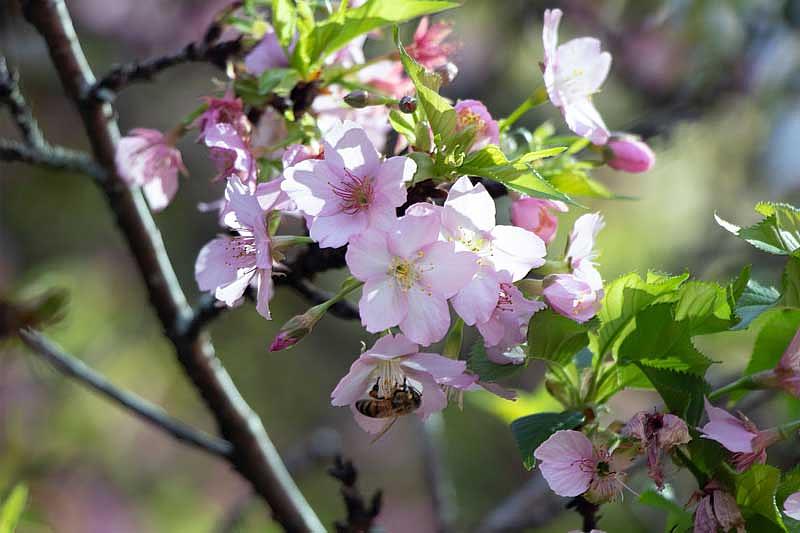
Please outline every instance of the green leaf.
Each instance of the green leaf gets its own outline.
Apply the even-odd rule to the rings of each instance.
[[[416,145],[415,123],[413,115],[402,113],[397,110],[391,110],[389,114],[389,122],[393,129],[399,133],[405,136],[411,146]]]
[[[272,24],[279,42],[286,49],[289,45],[294,37],[297,21],[297,11],[292,0],[272,0]]]
[[[566,411],[561,413],[542,413],[526,416],[513,421],[511,425],[511,430],[523,459],[523,464],[528,471],[535,467],[536,461],[533,455],[534,451],[545,441],[557,431],[575,429],[584,421],[584,416],[581,412]]]
[[[780,304],[789,307],[800,308],[800,259],[792,255],[787,261],[782,277],[782,295],[780,300]]]
[[[490,145],[469,155],[458,169],[459,173],[478,176],[500,182],[512,190],[535,197],[554,199],[564,201],[575,205],[575,202],[539,175],[529,164],[509,162],[505,155],[497,146]]]
[[[709,439],[701,438],[696,430],[690,428],[692,439],[687,446],[691,457],[692,463],[710,478],[714,478],[719,471],[729,471],[726,466],[723,470],[722,469],[729,452],[718,443]]]
[[[733,325],[734,317],[726,289],[715,283],[691,281],[682,286],[675,311],[675,320],[687,324],[691,336],[726,331]]]
[[[693,524],[693,514],[671,499],[669,499],[663,494],[651,489],[642,493],[639,497],[639,503],[667,511],[668,517],[665,529],[666,532],[680,532],[691,531]]]
[[[541,159],[558,155],[564,152],[568,148],[564,147],[553,147],[551,148],[547,148],[526,153],[514,160],[513,163],[530,163]]]
[[[457,115],[455,110],[449,102],[437,92],[441,83],[441,78],[436,74],[427,72],[425,68],[414,60],[406,51],[399,39],[398,28],[394,27],[394,40],[400,54],[400,59],[406,72],[414,84],[417,94],[418,101],[429,123],[435,137],[440,136],[441,142],[445,144],[448,148],[452,148],[451,143],[456,132],[457,120]]]
[[[560,315],[549,309],[535,313],[529,322],[528,333],[528,356],[556,362],[563,366],[569,363],[577,352],[588,345],[587,327]]]
[[[26,505],[28,496],[28,489],[23,485],[20,484],[15,486],[10,494],[0,508],[0,533],[13,533],[16,529]]]
[[[677,276],[665,276],[648,272],[647,278],[643,280],[637,273],[630,273],[619,278],[607,285],[601,308],[598,314],[601,325],[596,335],[592,335],[592,347],[595,354],[601,356],[612,350],[631,328],[631,324],[637,314],[646,307],[657,301],[673,301],[677,299],[677,290],[688,278],[688,274]]]
[[[265,71],[258,79],[258,93],[261,95],[266,95],[273,92],[281,94],[285,94],[292,89],[299,79],[299,75],[296,70],[287,68],[276,68]]]
[[[718,223],[724,228],[752,245],[758,249],[772,254],[783,255],[794,255],[800,248],[800,210],[788,204],[761,203],[756,206],[756,211],[765,217],[758,223],[746,228],[742,228],[724,220],[715,215]]]
[[[586,172],[576,169],[563,169],[562,171],[546,177],[550,183],[560,191],[571,196],[581,196],[585,197],[611,199],[614,195],[605,185],[591,178]]]
[[[640,362],[637,365],[647,377],[661,396],[670,412],[684,419],[690,427],[694,427],[700,419],[704,406],[704,398],[711,388],[701,376],[664,368],[654,368]]]
[[[475,342],[470,351],[470,357],[467,363],[468,368],[480,377],[481,381],[491,382],[508,378],[518,373],[526,367],[526,364],[517,365],[513,364],[499,365],[489,360],[484,346],[482,341]]]
[[[785,500],[789,496],[794,493],[800,491],[800,464],[788,471],[784,473],[782,477],[781,482],[776,492],[776,503],[781,509]]]
[[[651,382],[638,366],[634,365],[615,365],[607,370],[609,374],[602,382],[598,390],[596,397],[597,403],[604,403],[615,394],[620,391],[626,389],[654,389]]]
[[[780,293],[775,288],[761,285],[755,280],[750,279],[747,283],[746,287],[739,298],[737,299],[735,313],[740,319],[739,323],[731,328],[733,330],[739,330],[746,329],[756,318],[776,305],[780,297]]]
[[[770,465],[756,464],[742,474],[736,475],[736,500],[746,519],[754,515],[759,515],[767,519],[779,528],[779,531],[787,531],[776,503],[776,493],[781,477],[780,470]]]
[[[800,326],[800,309],[783,309],[770,310],[764,317],[764,321],[756,339],[751,357],[745,372],[746,376],[765,370],[771,369],[775,367]]]

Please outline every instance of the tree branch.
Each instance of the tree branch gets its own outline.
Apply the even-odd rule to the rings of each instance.
[[[46,144],[44,137],[32,113],[30,108],[20,90],[18,81],[19,79],[18,74],[9,70],[7,64],[5,57],[0,56],[0,103],[8,108],[12,116],[12,118],[22,134],[26,144],[34,146],[38,146]]]
[[[46,148],[36,147],[13,140],[0,139],[0,161],[11,162],[20,162],[62,171],[77,172],[88,175],[97,180],[104,180],[105,173],[87,154],[56,146],[46,145]]]
[[[136,261],[153,306],[167,336],[173,344],[179,361],[215,418],[221,434],[233,447],[231,463],[269,505],[275,518],[288,531],[324,531],[324,528],[298,489],[264,429],[261,421],[241,396],[227,372],[214,354],[213,347],[206,336],[188,337],[179,333],[178,327],[192,315],[166,253],[162,238],[139,190],[130,190],[116,173],[114,158],[119,137],[119,131],[109,104],[84,97],[96,82],[76,37],[64,0],[22,0],[24,14],[44,38],[64,89],[78,107],[96,159],[108,175],[103,188],[118,225]]]
[[[32,329],[23,329],[18,332],[20,338],[33,352],[41,357],[62,373],[111,400],[158,429],[167,433],[179,441],[225,459],[229,459],[233,448],[229,442],[205,434],[167,415],[162,409],[131,393],[116,387],[103,376],[93,370],[77,358],[65,352],[58,346],[42,334]]]
[[[329,474],[341,482],[341,493],[344,499],[347,511],[347,519],[343,521],[338,521],[334,524],[337,533],[366,533],[372,531],[373,522],[380,512],[382,500],[382,491],[376,491],[370,501],[369,505],[366,504],[362,495],[356,484],[358,476],[356,469],[351,461],[343,461],[341,456],[337,456],[333,467],[328,470]]]

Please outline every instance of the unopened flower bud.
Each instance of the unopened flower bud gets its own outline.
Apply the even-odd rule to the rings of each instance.
[[[453,62],[449,62],[435,69],[435,73],[439,75],[441,79],[442,86],[446,86],[453,82],[457,76],[459,72],[458,68]]]
[[[269,351],[273,352],[287,349],[293,346],[311,332],[314,326],[322,317],[327,309],[325,304],[312,307],[304,313],[293,317],[283,325],[270,346]]]
[[[609,166],[617,170],[632,173],[638,173],[645,172],[651,169],[655,163],[655,155],[651,148],[644,142],[636,137],[628,136],[622,137],[613,137],[607,144],[608,151],[607,162]]]
[[[415,97],[409,96],[403,96],[399,101],[398,106],[400,111],[404,113],[410,114],[415,112],[417,108],[417,102]]]
[[[367,91],[363,90],[355,90],[345,95],[344,100],[350,107],[357,108],[363,108],[369,105],[370,95]]]

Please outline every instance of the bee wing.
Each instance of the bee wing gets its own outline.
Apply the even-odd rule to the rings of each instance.
[[[379,440],[394,424],[398,420],[399,416],[392,417],[374,438],[370,442],[370,444],[373,444]]]

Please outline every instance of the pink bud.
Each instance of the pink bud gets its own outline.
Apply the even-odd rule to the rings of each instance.
[[[303,314],[294,316],[284,324],[269,347],[269,351],[274,352],[290,348],[296,344],[312,331],[313,327],[322,317],[325,313],[328,307],[327,302],[311,308]]]
[[[603,294],[602,289],[598,290],[586,281],[572,274],[557,274],[545,277],[543,293],[545,300],[556,312],[577,322],[583,323],[591,319],[599,309]]]
[[[617,170],[633,173],[639,173],[649,171],[655,163],[655,155],[651,148],[644,142],[636,138],[628,137],[615,137],[606,144],[611,152],[611,156],[607,162],[609,166]]]
[[[558,225],[558,219],[552,211],[566,212],[568,208],[563,202],[527,197],[522,197],[512,201],[511,210],[511,220],[512,224],[532,232],[541,238],[546,243],[550,243],[555,237]]]

